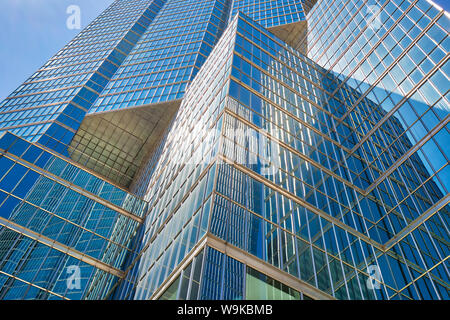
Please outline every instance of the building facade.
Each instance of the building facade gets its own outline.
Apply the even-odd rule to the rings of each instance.
[[[449,14],[429,1],[376,1],[134,0],[117,0],[0,105],[0,299],[402,299],[448,299],[449,213],[448,86]]]

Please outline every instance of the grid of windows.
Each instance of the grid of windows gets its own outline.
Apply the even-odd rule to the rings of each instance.
[[[0,139],[0,266],[1,282],[0,297],[4,299],[84,299],[101,299],[121,276],[121,267],[130,251],[128,247],[132,237],[140,224],[142,215],[146,212],[147,204],[138,198],[106,182],[65,159],[9,133],[5,133]],[[80,271],[80,286],[72,290],[67,285],[67,273],[74,268]]]
[[[0,298],[93,299],[449,299],[449,195],[448,36],[449,16],[424,0],[366,1],[210,0],[118,0],[4,102],[0,110],[0,130],[13,131],[0,136]],[[93,131],[83,133],[85,151],[92,146],[92,154],[81,155],[95,160],[97,166],[104,164],[121,174],[130,190],[125,190],[67,158],[64,146],[69,145],[81,122],[103,116]],[[150,111],[153,106],[168,109],[172,102],[173,112],[158,129],[158,138],[145,131],[144,115],[158,122],[163,118]],[[302,22],[304,40],[294,44],[273,29]],[[76,267],[82,272],[81,285],[74,290],[67,287],[67,269]],[[146,150],[143,143],[127,148],[125,142],[151,139],[155,146]],[[134,106],[129,128],[120,127],[118,122],[130,119]],[[379,278],[372,277],[373,266],[379,271]],[[139,154],[133,149],[145,149],[145,156]]]
[[[332,91],[335,76],[290,48],[242,15],[237,21],[235,35],[227,41],[235,42],[231,68],[226,74],[231,78],[227,87],[230,96],[223,102],[216,127],[222,134],[214,166],[217,176],[211,200],[206,207],[211,211],[207,229],[210,233],[333,297],[341,299],[388,299],[447,298],[448,273],[443,263],[448,253],[446,223],[445,190],[432,179],[420,157],[411,155],[401,175],[392,174],[379,181],[363,173],[363,168],[378,170],[362,153],[354,154],[350,150],[357,142],[357,134],[365,135],[376,123],[357,131],[353,124],[339,123],[339,111],[349,108],[362,94],[345,83],[337,93]],[[151,183],[147,197],[154,208],[148,218],[157,229],[162,218],[170,229],[172,224],[166,217],[177,217],[177,203],[186,193],[183,182],[174,182],[175,190],[183,191],[179,196],[166,186],[173,180],[166,175],[185,171],[193,166],[185,166],[179,171],[169,164],[191,153],[177,151],[178,133],[190,129],[190,123],[204,123],[195,117],[203,104],[195,93],[208,83],[209,59],[189,90],[172,128],[168,131],[163,150],[155,156],[159,161],[150,162],[152,177],[157,177],[156,184]],[[177,229],[173,229],[172,237],[142,241],[150,245],[141,251],[144,256],[155,257],[135,262],[134,270],[150,270],[143,276],[135,276],[120,294],[121,298],[149,298],[177,270],[171,259],[163,257],[177,251]],[[406,151],[415,145],[403,135],[404,129],[394,116],[383,133],[393,141],[398,141],[398,149]],[[267,157],[266,150],[255,148],[249,139],[261,132],[277,142],[276,159]],[[220,280],[209,277],[207,268],[201,278],[209,291],[203,298],[220,298]],[[366,284],[369,280],[368,268],[371,264],[379,266],[383,276],[379,290],[370,289]],[[437,205],[441,209],[436,211],[411,234],[407,231],[411,223]],[[363,110],[374,110],[379,120],[386,112],[366,96],[360,103]],[[261,164],[274,161],[275,174],[266,175]],[[222,101],[222,97],[209,90],[204,100]],[[221,65],[213,53],[210,59],[220,74]],[[173,295],[183,279],[179,278],[168,291]],[[151,252],[162,245],[168,245],[163,254]],[[384,164],[390,169],[398,158],[385,160]],[[235,134],[238,129],[248,133],[243,137]],[[197,175],[192,175],[185,187],[189,187]],[[341,143],[341,136],[346,137],[348,148]],[[194,108],[184,109],[192,99]],[[205,178],[200,177],[198,185],[202,185]],[[391,195],[398,198],[394,201],[388,201]],[[191,206],[194,213],[199,204]],[[208,106],[215,110],[216,103]],[[174,211],[173,216],[163,213]],[[163,267],[169,261],[168,269]]]
[[[137,253],[143,258],[132,261],[129,273],[116,293],[119,299],[149,299],[194,247],[205,235],[207,231],[212,199],[212,193],[217,172],[214,162],[219,142],[219,131],[214,129],[221,126],[221,120],[227,89],[227,79],[230,72],[235,22],[226,31],[216,46],[197,77],[193,81],[181,105],[180,110],[169,130],[162,150],[155,155],[148,163],[149,171],[143,171],[135,187],[138,193],[143,193],[150,206],[142,232],[141,244],[136,246]],[[147,176],[148,172],[152,172],[151,176]]]
[[[122,64],[106,87],[101,96],[90,111],[92,113],[168,101],[182,98],[187,86],[196,74],[221,35],[228,17],[229,1],[212,0],[198,1],[172,0],[166,2],[158,15]]]
[[[316,157],[307,153],[301,158],[289,155],[303,150],[304,143],[289,146],[288,132],[293,133],[296,127],[293,121],[287,122],[284,117],[276,115],[267,100],[272,100],[274,104],[284,105],[277,95],[289,100],[290,93],[285,87],[298,87],[295,82],[272,78],[272,68],[281,70],[292,65],[289,59],[279,57],[288,54],[279,49],[277,59],[270,64],[263,64],[264,75],[251,69],[262,62],[258,58],[260,50],[254,48],[258,43],[253,39],[260,36],[260,30],[249,24],[242,24],[236,32],[245,36],[246,41],[236,40],[236,52],[244,56],[236,63],[240,70],[231,74],[240,79],[230,86],[230,95],[238,100],[231,103],[232,117],[224,120],[224,135],[231,140],[225,142],[223,153],[227,161],[234,166],[219,172],[217,191],[225,197],[216,197],[212,215],[211,232],[245,250],[249,251],[279,268],[290,272],[335,297],[357,299],[388,298],[447,297],[448,274],[443,263],[448,253],[446,223],[447,210],[446,190],[426,167],[422,158],[414,154],[410,155],[400,175],[394,172],[378,181],[371,177],[367,177],[369,184],[360,186],[366,190],[356,189],[348,171],[360,172],[364,167],[372,168],[367,160],[356,166],[354,162],[347,161],[348,168],[336,165],[329,169],[335,172],[339,169],[341,177],[347,180],[337,179],[336,174],[328,174],[318,165],[327,166],[327,157]],[[278,165],[273,156],[266,161],[275,162],[276,173],[266,177],[259,166],[242,160],[247,158],[243,155],[254,153],[264,163],[265,150],[258,150],[246,139],[233,139],[232,131],[244,126],[256,130],[264,129],[271,138],[278,140],[275,157],[280,156]],[[299,257],[296,252],[301,250],[282,229],[275,228],[285,221],[285,215],[291,216],[296,209],[296,203],[303,210],[308,209],[307,221],[298,225],[308,226],[313,258]],[[366,268],[387,256],[389,263],[383,265],[382,273],[394,273],[394,279],[403,277],[403,281],[387,283],[385,292],[366,290]],[[359,237],[360,243],[367,247],[361,250],[360,260],[353,260],[351,267],[359,271],[354,276],[345,273],[347,260],[338,262],[346,246],[338,240],[341,232]],[[314,125],[324,134],[339,120],[322,111],[328,109],[325,105],[329,100],[328,93],[316,96],[315,102],[323,107],[313,109],[316,117],[323,121],[306,121]],[[414,237],[400,241],[396,236],[403,233],[408,238],[410,224],[428,214],[432,217],[433,231],[424,223],[417,228],[422,231],[419,239]],[[404,132],[400,122],[393,117],[387,121],[391,138]],[[426,263],[424,259],[430,257],[429,246],[445,250],[438,253],[433,250],[438,258]],[[386,112],[366,98],[364,108],[374,108],[381,116]],[[250,241],[255,224],[264,236]],[[403,137],[401,142],[405,151],[413,147],[414,143]],[[316,265],[315,259],[320,267],[301,271],[301,265]],[[387,168],[395,167],[395,160],[384,159]],[[287,225],[294,235],[299,234],[290,220]],[[295,107],[289,107],[284,113],[299,114]],[[253,81],[255,77],[262,83],[266,77],[267,86],[261,86]],[[342,84],[343,88],[355,95],[357,91]],[[303,213],[297,213],[292,216],[300,222]],[[323,77],[334,79],[333,74],[319,73]],[[330,255],[314,254],[316,244],[318,250]],[[353,257],[358,256],[357,248],[350,250]],[[345,154],[342,161],[351,159],[352,154]],[[246,195],[258,196],[253,203]],[[404,240],[411,241],[406,250],[403,244]],[[337,138],[333,146],[342,149]],[[400,267],[406,275],[395,274]],[[292,105],[300,108],[305,105],[297,102]],[[342,94],[341,99],[345,100],[352,96]],[[442,208],[443,211],[434,211],[433,207]],[[262,118],[266,111],[271,117]],[[265,226],[270,220],[274,225]],[[359,289],[352,288],[357,282]],[[410,256],[405,258],[407,249]],[[261,94],[265,99],[261,103]],[[326,240],[327,234],[332,239]],[[301,272],[306,272],[304,279]]]
[[[305,20],[305,12],[307,12],[304,8],[306,1],[274,0],[265,0],[261,1],[249,0],[234,0],[233,2],[232,17],[236,16],[239,11],[247,15],[255,21],[256,21],[266,28],[283,25]]]

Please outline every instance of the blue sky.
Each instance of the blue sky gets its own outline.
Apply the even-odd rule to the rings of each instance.
[[[8,95],[19,86],[70,40],[82,30],[69,30],[65,24],[69,16],[66,12],[69,5],[78,5],[81,10],[81,28],[85,27],[99,14],[113,2],[113,0],[0,0],[0,102]]]
[[[66,27],[66,22],[69,16],[66,12],[67,7],[74,4],[79,6],[81,10],[81,27],[83,28],[108,6],[114,1],[112,0],[0,0],[0,102],[22,83],[77,34],[81,30],[71,30]],[[450,12],[450,0],[435,0],[436,3]]]

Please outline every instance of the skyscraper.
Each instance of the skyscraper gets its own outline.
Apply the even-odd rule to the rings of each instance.
[[[116,0],[111,6],[0,105],[0,297],[6,299],[448,299],[449,213],[448,42],[449,14],[427,1],[388,1]]]

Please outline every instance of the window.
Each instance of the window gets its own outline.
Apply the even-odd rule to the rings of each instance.
[[[246,299],[249,300],[300,300],[301,296],[299,292],[269,277],[251,268],[247,267],[246,284]]]

